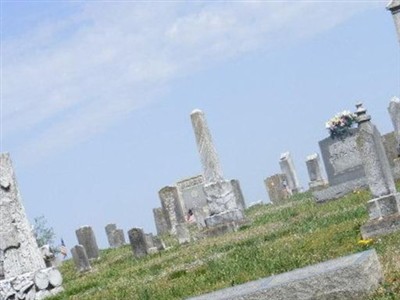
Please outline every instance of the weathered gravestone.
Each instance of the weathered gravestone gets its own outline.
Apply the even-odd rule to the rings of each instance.
[[[280,159],[279,163],[282,173],[286,175],[285,176],[287,180],[287,185],[292,193],[297,193],[302,191],[297,175],[294,165],[293,161],[289,152],[284,152],[286,153],[282,153]]]
[[[291,192],[287,187],[287,180],[285,174],[276,174],[274,175],[266,178],[264,181],[269,197],[270,201],[274,204],[278,204],[283,202],[288,198],[290,197],[291,193]]]
[[[76,233],[77,239],[79,244],[85,247],[86,252],[89,259],[98,259],[99,257],[99,250],[95,236],[93,229],[89,226],[86,225],[81,227],[75,231]]]
[[[367,204],[368,212],[369,210],[370,221],[361,228],[362,238],[367,238],[395,231],[400,229],[400,221],[399,208],[400,194],[397,193],[390,165],[386,155],[381,136],[375,125],[371,123],[371,117],[366,114],[366,109],[359,103],[356,111],[359,130],[359,135],[357,139],[357,144],[360,151],[369,188],[373,197]]]
[[[198,176],[187,178],[176,183],[180,198],[182,199],[182,208],[186,215],[190,208],[195,216],[196,223],[203,228],[205,225],[205,219],[209,214],[206,196],[203,189],[204,184],[204,180],[202,175],[198,175]]]
[[[328,261],[289,272],[269,277],[239,285],[189,299],[194,300],[256,300],[260,299],[287,300],[318,300],[322,299],[359,300],[367,299],[368,295],[378,288],[379,284],[383,279],[383,272],[375,250],[370,250]]]
[[[237,205],[239,209],[244,210],[246,209],[246,205],[244,197],[240,184],[239,180],[235,179],[231,179],[230,181],[232,186],[233,186],[233,190],[235,195],[235,199],[237,200]]]
[[[145,256],[148,254],[148,250],[149,248],[146,240],[146,236],[142,228],[132,228],[132,229],[128,231],[128,235],[129,239],[132,249],[133,253],[136,258],[140,258]]]
[[[116,224],[107,224],[105,228],[106,233],[108,242],[110,247],[112,248],[116,247],[114,245],[114,238],[112,234],[113,231],[117,229],[117,228]]]
[[[166,248],[166,246],[162,239],[158,236],[154,236],[153,239],[153,243],[155,248],[156,247],[158,251],[165,250]]]
[[[320,149],[328,179],[329,187],[322,190],[313,192],[313,196],[315,197],[317,202],[322,202],[339,198],[352,191],[355,189],[367,186],[364,169],[360,153],[356,141],[358,134],[358,129],[353,128],[349,131],[350,135],[343,139],[333,139],[329,137],[319,142]]]
[[[33,272],[45,268],[45,264],[25,213],[18,189],[17,183],[9,154],[3,154],[0,154],[0,279],[16,276],[29,272]]]
[[[158,235],[163,235],[169,232],[168,224],[167,223],[165,215],[164,217],[164,212],[162,208],[160,207],[158,208],[154,208],[153,210],[153,214],[157,232]]]
[[[0,154],[0,299],[43,299],[41,295],[49,296],[54,295],[63,290],[61,286],[62,282],[62,277],[58,270],[51,268],[46,268],[44,260],[41,251],[38,246],[25,213],[18,188],[16,179],[9,154]]]
[[[240,222],[244,220],[244,215],[238,204],[240,202],[237,198],[234,187],[231,182],[224,179],[217,153],[212,140],[211,134],[207,125],[204,113],[200,110],[194,110],[191,114],[191,119],[198,150],[201,160],[203,169],[204,185],[204,191],[209,209],[210,216],[205,219],[206,227],[214,227],[229,222]]]
[[[398,37],[399,43],[400,41],[400,0],[391,0],[388,5],[386,9],[390,10],[393,16],[394,21]]]
[[[309,185],[310,190],[317,190],[326,187],[327,183],[325,179],[323,177],[321,168],[319,154],[315,153],[308,156],[307,155],[306,164],[310,180]]]
[[[111,248],[117,248],[122,246],[125,245],[125,238],[123,230],[117,228],[116,224],[110,224],[106,225],[105,229],[108,241]]]
[[[387,134],[383,136],[383,141],[388,158],[392,168],[395,179],[400,179],[400,99],[396,97],[393,97],[390,102],[388,109],[389,114],[394,128],[394,132]]]
[[[75,245],[71,250],[72,257],[76,268],[79,272],[86,272],[91,270],[91,266],[85,249],[84,246],[80,245]]]
[[[179,224],[176,229],[177,229],[177,234],[176,234],[178,241],[179,244],[183,244],[190,243],[190,232],[186,224]]]
[[[159,191],[159,195],[164,214],[168,228],[171,234],[176,234],[176,226],[180,223],[185,222],[184,213],[181,206],[181,202],[179,196],[177,188],[174,186],[166,186]]]
[[[394,132],[397,142],[397,146],[398,154],[400,154],[400,146],[399,148],[400,142],[400,99],[396,97],[393,97],[390,102],[388,109],[389,114],[394,128]]]
[[[112,234],[115,245],[116,248],[120,247],[126,244],[125,235],[123,229],[118,229],[118,228],[112,232]]]

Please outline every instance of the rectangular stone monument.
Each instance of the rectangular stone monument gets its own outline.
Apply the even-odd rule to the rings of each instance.
[[[209,209],[210,216],[205,219],[205,223],[207,227],[214,227],[225,223],[234,222],[240,222],[244,220],[244,216],[243,212],[238,205],[240,201],[236,197],[235,189],[232,185],[230,181],[225,180],[220,165],[217,153],[213,143],[211,135],[204,114],[201,110],[196,109],[191,114],[191,118],[193,129],[195,134],[196,142],[203,168],[204,186],[204,191]]]
[[[387,6],[387,8],[392,14],[394,22],[398,37],[398,41],[400,42],[400,0],[391,0]]]
[[[393,168],[394,166],[394,161],[399,158],[398,149],[398,142],[396,137],[395,132],[390,132],[382,136],[382,140],[385,150],[387,156],[391,167]]]
[[[310,180],[309,185],[309,187],[311,191],[318,190],[327,186],[327,183],[322,174],[321,165],[320,159],[318,154],[316,153],[315,153],[308,156],[307,155],[306,164]]]
[[[357,119],[359,131],[357,142],[363,162],[365,172],[369,188],[373,197],[367,204],[370,219],[368,223],[361,227],[361,233],[364,238],[374,237],[383,233],[388,233],[400,230],[400,226],[390,223],[390,227],[387,227],[388,223],[386,221],[389,217],[390,221],[394,218],[400,220],[399,210],[400,196],[396,189],[392,173],[388,159],[386,155],[381,136],[375,125],[370,121],[371,117],[366,114],[366,110],[360,102],[357,106]]]
[[[317,202],[323,202],[339,198],[351,192],[356,189],[362,188],[367,186],[367,182],[361,157],[357,145],[356,141],[358,134],[358,129],[353,128],[349,130],[351,134],[343,139],[333,139],[330,137],[324,139],[319,142],[320,151],[327,175],[329,184],[329,187],[325,189],[312,192]]]
[[[178,241],[179,244],[185,244],[190,243],[190,232],[186,224],[179,224],[177,227],[177,234],[176,234]]]
[[[125,238],[123,230],[117,228],[116,224],[110,224],[106,225],[105,229],[110,248],[117,248],[122,246],[125,245]]]
[[[125,245],[126,244],[125,235],[123,229],[117,229],[112,232],[114,243],[115,248],[117,248]]]
[[[204,185],[204,179],[202,175],[198,175],[198,176],[187,178],[176,183],[177,188],[181,199],[182,199],[184,213],[187,214],[190,208],[194,214],[196,222],[199,226],[204,227],[205,225],[205,218],[209,215],[207,202],[203,187]]]
[[[276,174],[274,175],[266,178],[264,181],[269,197],[270,201],[274,204],[278,204],[283,202],[288,198],[290,197],[290,193],[286,187],[287,183],[287,180],[285,174]]]
[[[5,279],[24,274],[24,273],[37,271],[46,267],[42,255],[34,236],[23,206],[11,160],[8,153],[2,153],[0,156],[0,279]]]
[[[329,299],[352,300],[361,300],[365,299],[376,290],[383,279],[383,273],[375,249],[331,260],[318,264],[277,275],[272,276],[221,290],[189,299],[194,300],[255,300],[259,299],[288,300],[310,300]]]
[[[145,237],[147,245],[147,248],[151,248],[154,247],[154,238],[152,233],[145,233]]]
[[[77,237],[78,243],[84,247],[86,251],[87,255],[89,259],[98,259],[99,257],[99,250],[94,232],[92,228],[90,226],[86,225],[81,227],[75,231]]]
[[[334,186],[362,178],[365,178],[365,174],[361,157],[358,149],[356,141],[358,134],[358,129],[353,129],[350,129],[351,135],[343,139],[344,140],[338,139],[326,138],[319,142],[320,150],[327,174],[329,185]]]
[[[166,218],[164,215],[164,212],[162,208],[160,206],[159,208],[155,208],[154,207],[153,212],[157,234],[159,235],[163,235],[168,233],[169,231],[169,229]]]
[[[153,243],[155,247],[156,247],[158,251],[161,251],[166,249],[166,246],[162,239],[158,236],[154,236],[153,239]]]
[[[146,240],[146,236],[142,228],[132,228],[132,229],[128,231],[128,235],[129,239],[132,249],[133,253],[136,258],[140,258],[145,256],[148,255],[148,245]]]
[[[240,184],[239,180],[235,179],[231,179],[230,181],[234,191],[235,197],[237,201],[237,207],[242,210],[244,210],[246,209],[246,205],[244,197]]]
[[[117,228],[116,224],[107,224],[105,228],[106,233],[108,242],[110,247],[113,248],[115,248],[115,244],[114,240],[113,231],[115,231]]]
[[[282,153],[280,159],[279,163],[282,173],[286,175],[285,176],[287,180],[287,185],[293,194],[297,193],[302,191],[302,189],[299,182],[295,168],[290,152],[284,152],[286,153]]]
[[[91,266],[85,249],[84,246],[80,245],[75,245],[71,250],[72,257],[76,268],[78,272],[86,272],[91,270]]]
[[[394,128],[394,132],[383,136],[383,141],[389,161],[393,170],[393,174],[396,179],[400,179],[400,99],[396,97],[393,97],[390,102],[388,109],[389,114]],[[398,17],[400,21],[400,14],[397,13]]]
[[[184,213],[182,209],[177,188],[174,186],[166,186],[159,191],[159,195],[164,214],[170,233],[175,234],[176,232],[176,226],[180,223],[185,223]]]

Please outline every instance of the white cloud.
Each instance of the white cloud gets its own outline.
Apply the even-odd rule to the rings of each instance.
[[[107,128],[139,107],[155,99],[158,85],[163,87],[178,77],[186,75],[219,62],[251,52],[282,45],[323,32],[337,25],[359,12],[377,5],[369,3],[277,2],[210,2],[202,3],[166,2],[120,2],[116,3],[99,2],[82,4],[77,13],[60,20],[45,20],[24,34],[5,41],[3,59],[3,77],[4,125],[5,135],[29,133],[31,140],[22,142],[20,147],[27,156],[46,156],[75,145]]]

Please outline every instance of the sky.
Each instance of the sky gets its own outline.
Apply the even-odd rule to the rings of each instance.
[[[1,74],[2,126],[1,151],[11,154],[26,212],[30,220],[43,215],[56,233],[58,241],[62,237],[68,247],[76,245],[75,230],[84,225],[92,225],[100,248],[108,247],[104,227],[111,222],[126,231],[134,227],[142,227],[147,232],[155,232],[152,209],[161,206],[157,191],[182,179],[200,174],[202,170],[190,119],[190,112],[196,108],[204,110],[226,179],[239,179],[247,203],[269,201],[263,180],[280,171],[278,160],[282,153],[290,150],[303,188],[307,188],[309,182],[305,161],[309,154],[319,152],[318,141],[327,137],[326,121],[342,110],[355,110],[355,103],[362,101],[382,134],[393,130],[387,109],[392,96],[400,96],[400,48],[391,14],[385,8],[387,1],[10,1],[2,0],[1,5]]]

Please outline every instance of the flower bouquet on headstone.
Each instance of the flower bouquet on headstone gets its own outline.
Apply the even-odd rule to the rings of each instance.
[[[333,139],[337,138],[342,140],[351,134],[350,130],[356,123],[356,116],[355,114],[350,112],[351,111],[343,111],[343,112],[336,115],[333,118],[326,122],[326,128],[329,130],[330,136]]]

